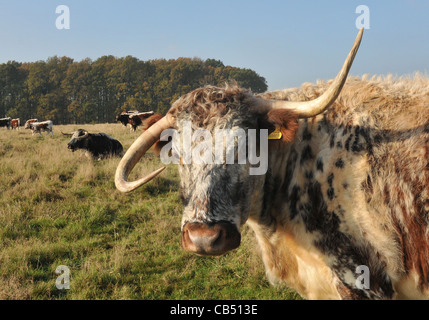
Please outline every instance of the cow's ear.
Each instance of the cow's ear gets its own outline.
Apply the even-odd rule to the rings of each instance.
[[[285,142],[289,142],[293,140],[297,131],[298,127],[298,115],[291,110],[277,109],[272,109],[263,117],[259,117],[260,128],[264,128],[268,129],[269,136],[269,140],[275,140]]]

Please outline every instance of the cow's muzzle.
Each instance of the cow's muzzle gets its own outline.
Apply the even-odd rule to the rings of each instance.
[[[228,222],[219,222],[211,224],[199,223],[189,223],[189,222],[184,225],[182,233],[182,247],[187,251],[201,255],[208,255],[210,256],[221,255],[240,246],[241,236],[236,226]]]

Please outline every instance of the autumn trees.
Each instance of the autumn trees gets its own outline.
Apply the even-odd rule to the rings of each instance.
[[[103,56],[94,61],[87,59],[75,62],[72,58],[55,56],[46,60],[29,63],[21,63],[14,61],[0,64],[0,116],[20,117],[22,120],[32,118],[49,119],[58,124],[79,123],[93,123],[113,122],[116,114],[123,110],[154,111],[164,113],[168,110],[172,102],[182,95],[194,89],[208,84],[215,85],[222,85],[226,82],[237,81],[240,85],[257,93],[266,91],[267,87],[265,79],[252,70],[226,66],[221,61],[212,59],[202,60],[198,58],[181,58],[173,60],[162,59],[143,61],[131,56],[120,58],[112,56]]]

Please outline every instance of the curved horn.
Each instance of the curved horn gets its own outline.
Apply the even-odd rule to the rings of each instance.
[[[115,184],[118,190],[122,192],[129,192],[150,181],[151,180],[165,169],[165,167],[163,167],[138,180],[131,182],[127,181],[128,176],[134,167],[146,152],[154,143],[158,141],[163,130],[167,129],[173,126],[173,117],[169,114],[168,114],[153,125],[141,135],[136,140],[127,151],[121,160],[116,170],[115,179]]]
[[[71,133],[65,133],[61,131],[62,134],[66,136],[72,136],[74,133],[75,132]]]
[[[297,101],[273,101],[273,108],[284,109],[292,109],[298,113],[299,118],[309,118],[324,112],[336,99],[340,93],[343,86],[346,80],[347,76],[359,47],[362,37],[364,28],[361,28],[349,53],[340,71],[328,89],[319,97],[313,100],[301,102]]]
[[[79,129],[82,130],[84,133],[84,135],[76,137],[76,139],[81,140],[81,139],[85,139],[89,136],[89,132],[87,130]]]

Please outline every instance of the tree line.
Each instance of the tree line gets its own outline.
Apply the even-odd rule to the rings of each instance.
[[[9,116],[13,118],[19,117],[23,121],[34,117],[40,120],[50,119],[56,124],[115,122],[115,115],[125,110],[154,111],[165,114],[176,99],[182,95],[196,88],[206,85],[222,86],[227,82],[236,81],[240,86],[251,89],[256,94],[267,90],[266,79],[252,70],[228,66],[216,59],[182,58],[168,60],[162,59],[143,61],[131,56],[118,58],[110,55],[101,57],[94,61],[88,58],[80,61],[75,61],[71,58],[54,56],[46,60],[27,63],[12,61],[0,64],[0,117]]]

